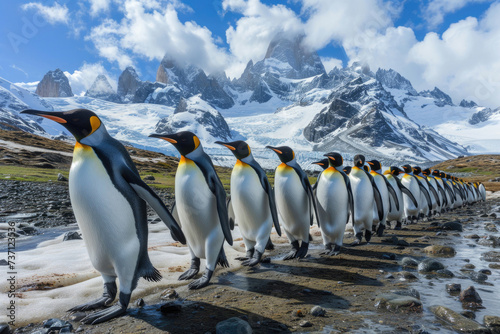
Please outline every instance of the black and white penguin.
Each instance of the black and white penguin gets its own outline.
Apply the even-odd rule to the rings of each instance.
[[[426,217],[430,218],[433,214],[433,213],[437,211],[438,203],[440,206],[439,197],[437,191],[422,173],[422,169],[418,166],[416,166],[412,168],[413,170],[413,175],[417,178],[419,182],[427,191],[429,195],[430,203],[430,208],[428,205],[422,207],[421,211]]]
[[[321,254],[326,255],[336,255],[340,253],[346,226],[349,219],[349,211],[354,216],[353,211],[354,209],[353,196],[349,178],[343,171],[343,158],[338,152],[332,152],[325,155],[330,160],[329,167],[322,172],[317,182],[316,194],[318,214],[321,222],[321,227],[323,241],[325,249]]]
[[[391,197],[391,207],[387,217],[387,222],[396,221],[396,224],[394,229],[399,230],[402,228],[402,223],[404,211],[404,200],[410,200],[414,207],[418,207],[418,203],[416,199],[409,189],[404,186],[401,182],[399,175],[405,173],[399,167],[391,166],[388,170],[384,172],[384,175],[392,186],[396,193],[400,205],[398,210],[393,199]],[[403,194],[407,196],[405,198]]]
[[[420,213],[423,209],[425,204],[430,211],[432,207],[429,192],[413,174],[413,168],[408,164],[402,166],[404,173],[401,178],[402,184],[406,186],[417,200],[419,205],[414,206],[412,201],[404,197],[404,201],[405,215],[409,223],[420,218]]]
[[[266,146],[277,154],[282,163],[277,168],[275,174],[274,185],[277,209],[282,219],[283,227],[286,235],[291,243],[293,249],[283,258],[286,260],[297,258],[302,258],[307,255],[310,238],[309,230],[314,220],[314,215],[320,225],[317,213],[316,202],[311,185],[307,176],[295,159],[295,154],[291,148],[286,146],[274,147]]]
[[[147,253],[147,242],[148,230],[146,210],[146,202],[153,208],[168,227],[176,240],[185,243],[185,238],[180,228],[158,196],[142,181],[136,168],[124,146],[108,134],[104,125],[94,112],[84,109],[75,109],[63,112],[49,112],[33,110],[26,110],[21,113],[45,117],[62,125],[73,134],[76,140],[69,177],[69,192],[74,213],[93,266],[102,275],[104,282],[103,296],[97,300],[71,308],[70,312],[91,310],[108,306],[115,300],[117,290],[116,277],[119,281],[119,301],[116,305],[90,314],[82,320],[85,324],[98,324],[125,313],[132,293],[140,277],[153,281],[160,281],[161,275],[151,263]]]
[[[210,158],[204,151],[198,137],[188,130],[173,134],[152,134],[151,137],[163,139],[174,145],[181,155],[175,178],[175,188],[176,208],[182,230],[185,234],[192,258],[190,269],[180,276],[178,280],[187,280],[196,276],[200,268],[200,259],[206,259],[206,269],[202,277],[188,284],[189,289],[197,289],[207,286],[218,263],[225,268],[229,266],[223,248],[224,239],[232,246],[232,240],[226,204],[226,193]]]
[[[218,141],[215,143],[225,146],[233,153],[237,160],[231,174],[231,207],[234,213],[234,219],[240,229],[246,249],[246,258],[238,258],[245,261],[241,264],[248,266],[256,266],[261,260],[270,237],[273,222],[278,235],[281,235],[281,231],[275,201],[274,192],[269,182],[265,172],[260,165],[254,158],[248,145],[245,141],[223,142]]]

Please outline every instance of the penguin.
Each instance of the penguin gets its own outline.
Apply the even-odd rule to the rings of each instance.
[[[447,205],[446,200],[446,195],[444,190],[440,184],[432,174],[431,170],[428,168],[422,171],[423,177],[424,175],[427,179],[430,185],[436,190],[437,190],[437,205],[435,214],[441,212],[443,208]]]
[[[354,205],[353,196],[349,178],[342,170],[343,160],[342,156],[336,152],[332,152],[324,155],[329,158],[329,167],[322,172],[319,177],[317,183],[316,196],[318,213],[321,224],[320,226],[325,249],[321,254],[330,256],[339,254],[343,243],[343,239],[346,226],[349,219],[349,211],[353,216]]]
[[[266,148],[273,150],[278,156],[282,163],[276,168],[274,183],[277,210],[282,219],[284,230],[292,246],[292,250],[284,257],[284,261],[295,258],[303,258],[307,255],[310,238],[309,230],[315,218],[319,226],[321,224],[317,213],[316,202],[311,185],[307,176],[296,160],[294,151],[289,146],[282,146],[278,147],[266,146]]]
[[[187,280],[196,276],[200,268],[200,259],[206,259],[206,269],[202,277],[193,281],[188,285],[188,289],[199,289],[208,285],[218,263],[225,268],[229,266],[223,248],[224,239],[232,246],[232,239],[226,203],[226,193],[210,158],[204,151],[199,139],[193,132],[183,131],[173,134],[152,134],[148,137],[163,139],[174,145],[181,155],[175,178],[175,188],[176,208],[181,227],[186,237],[192,258],[190,269],[180,275],[179,280]]]
[[[347,166],[343,168],[344,173],[347,175],[349,175],[352,169],[352,168],[351,166]]]
[[[141,179],[137,170],[125,147],[118,141],[110,136],[101,120],[94,112],[84,109],[77,109],[61,112],[48,112],[28,109],[21,113],[44,117],[63,125],[76,139],[69,176],[69,190],[72,207],[93,267],[100,272],[104,282],[104,291],[101,298],[72,308],[67,312],[88,311],[109,306],[115,299],[117,292],[116,278],[119,280],[119,302],[113,306],[87,315],[82,321],[87,324],[97,324],[126,313],[132,292],[137,285],[138,279],[142,277],[149,281],[159,281],[162,277],[158,270],[154,268],[147,254],[148,225],[146,211],[146,202],[154,209],[170,230],[175,240],[185,243],[185,238],[179,226],[161,200]]]
[[[409,189],[404,186],[401,182],[398,176],[404,172],[399,168],[392,165],[384,174],[384,175],[395,191],[400,204],[399,208],[396,207],[394,199],[390,197],[391,206],[389,212],[387,216],[387,222],[396,221],[396,225],[394,229],[399,231],[402,227],[402,222],[404,210],[404,200],[403,194],[407,196],[407,197],[413,204],[416,208],[419,204]]]
[[[478,188],[477,186],[478,190],[478,191],[480,195],[480,200],[484,201],[482,202],[486,201],[486,191],[485,187],[483,183],[479,183]]]
[[[370,173],[373,178],[376,185],[380,193],[383,205],[383,215],[382,220],[379,220],[379,216],[377,210],[376,203],[374,203],[373,225],[375,226],[378,225],[376,232],[380,238],[383,234],[384,229],[385,231],[386,225],[387,217],[392,208],[391,199],[390,197],[392,196],[393,201],[396,206],[396,210],[399,210],[400,204],[398,197],[393,187],[389,182],[386,177],[382,176],[382,167],[379,161],[375,160],[367,161],[371,168],[371,172]]]
[[[371,175],[364,170],[365,157],[362,155],[356,155],[354,158],[354,164],[349,175],[354,201],[354,212],[352,221],[356,239],[350,246],[355,246],[360,244],[362,239],[362,229],[365,228],[365,239],[368,243],[371,239],[373,219],[373,203],[377,204],[376,205],[379,218],[381,221],[383,217],[383,205],[380,193]]]
[[[407,165],[402,166],[404,173],[401,178],[402,184],[406,186],[417,200],[418,204],[417,206],[414,206],[412,202],[408,199],[404,197],[405,216],[409,222],[420,219],[420,212],[425,204],[429,208],[427,209],[431,210],[431,203],[429,193],[419,181],[413,174],[412,168],[409,164],[405,164]]]
[[[234,211],[234,220],[238,223],[246,248],[246,257],[240,260],[244,260],[243,265],[248,266],[254,266],[260,263],[270,236],[273,223],[277,233],[281,236],[281,231],[275,201],[274,192],[271,187],[265,172],[253,156],[249,145],[244,141],[225,142],[217,141],[215,143],[226,147],[233,153],[237,160],[231,174],[231,206]]]
[[[421,167],[415,166],[413,169],[413,174],[418,180],[426,189],[429,194],[430,202],[430,207],[424,206],[422,210],[423,214],[429,218],[431,217],[436,210],[439,202],[439,197],[436,190],[429,182],[426,177],[422,173]]]

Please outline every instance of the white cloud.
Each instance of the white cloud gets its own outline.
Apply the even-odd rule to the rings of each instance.
[[[104,12],[108,11],[111,3],[111,0],[87,0],[89,1],[91,6],[90,10],[90,14],[93,16],[95,16],[101,12]]]
[[[111,77],[106,70],[102,64],[98,63],[92,64],[84,63],[79,69],[74,71],[73,73],[65,72],[64,73],[68,79],[73,92],[76,95],[84,95],[88,88],[90,88],[97,76],[101,74],[105,75],[113,89],[116,90],[117,86],[117,82],[116,78]]]
[[[466,6],[471,3],[490,2],[495,0],[431,0],[425,9],[425,18],[431,27],[435,27],[442,23],[446,14],[452,13]]]
[[[336,67],[341,68],[343,67],[343,63],[342,60],[336,58],[328,57],[321,57],[321,60],[324,66],[327,73],[329,72]]]
[[[101,25],[93,28],[87,39],[94,43],[100,55],[111,61],[116,61],[121,69],[134,63],[134,57],[142,57],[152,60],[161,60],[166,53],[181,64],[195,64],[209,72],[223,69],[228,63],[228,54],[218,46],[210,30],[191,21],[183,23],[179,20],[176,10],[180,4],[174,3],[168,3],[165,7],[161,2],[153,0],[147,1],[127,0],[122,8],[124,19],[118,22],[110,19],[105,20]]]
[[[10,66],[12,68],[21,72],[28,78],[29,76],[27,72],[23,69],[14,64]]]
[[[23,5],[20,7],[24,10],[32,9],[36,9],[39,14],[49,23],[52,24],[61,23],[68,24],[69,18],[69,11],[65,4],[62,6],[58,3],[56,1],[52,7],[43,5],[43,4],[35,2],[31,2]]]

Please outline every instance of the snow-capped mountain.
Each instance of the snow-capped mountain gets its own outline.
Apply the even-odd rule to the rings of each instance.
[[[498,152],[500,141],[500,109],[493,110],[479,106],[473,101],[463,101],[456,106],[450,97],[438,88],[417,93],[410,81],[392,69],[378,69],[374,74],[367,65],[355,62],[344,68],[335,68],[327,74],[318,55],[302,46],[300,38],[288,39],[281,36],[272,41],[264,58],[256,62],[250,61],[240,77],[230,80],[223,71],[208,75],[196,66],[178,64],[166,55],[159,65],[155,82],[143,81],[132,67],[126,68],[120,76],[116,94],[105,77],[98,77],[84,97],[49,98],[23,102],[27,106],[39,109],[36,104],[45,103],[48,109],[61,110],[84,108],[94,110],[104,121],[110,133],[119,140],[144,148],[177,154],[170,145],[146,137],[153,132],[193,131],[199,135],[205,148],[218,164],[229,165],[235,161],[230,152],[213,143],[217,140],[247,140],[254,154],[266,168],[276,167],[276,156],[264,147],[268,145],[288,145],[293,148],[304,167],[328,151],[340,151],[348,161],[356,154],[361,153],[371,158],[377,158],[387,165],[404,161],[419,163],[448,159],[471,152]],[[48,135],[58,135],[65,129],[46,120],[39,123]],[[0,103],[4,106],[18,88],[10,84]],[[25,105],[5,109],[15,116]],[[40,130],[26,128],[31,132]]]
[[[42,97],[69,97],[74,96],[68,79],[65,75],[59,68],[54,71],[49,71],[38,84],[36,90],[36,94]]]

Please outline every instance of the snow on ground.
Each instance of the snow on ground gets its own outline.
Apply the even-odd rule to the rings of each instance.
[[[66,311],[72,307],[96,299],[101,296],[103,282],[99,273],[91,265],[83,240],[75,240],[63,241],[63,235],[55,239],[43,242],[36,248],[31,250],[16,252],[16,265],[18,292],[16,299],[16,325],[20,326],[54,317],[59,318],[65,315]],[[137,287],[133,293],[130,308],[135,300],[152,294],[156,295],[168,287],[186,285],[191,281],[180,283],[177,279],[180,274],[189,268],[191,258],[188,247],[175,242],[171,237],[167,228],[161,223],[149,225],[149,256],[154,266],[161,272],[163,279],[156,283],[140,279]],[[233,259],[244,254],[244,249],[237,225],[232,233],[235,241],[233,247],[225,244],[224,248],[230,265],[230,269],[223,269],[217,268],[213,280],[217,280],[217,275],[224,271],[237,269],[241,266],[240,262]],[[7,292],[9,288],[8,280],[2,279],[0,283],[0,305],[8,305]],[[4,312],[0,313],[0,323],[8,321]],[[204,260],[200,272],[204,270]]]

